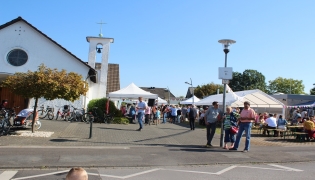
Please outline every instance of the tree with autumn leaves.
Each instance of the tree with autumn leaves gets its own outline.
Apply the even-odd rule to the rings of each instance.
[[[84,81],[82,76],[76,73],[72,72],[67,73],[66,70],[59,71],[56,69],[52,69],[48,68],[42,63],[38,68],[38,70],[33,72],[31,71],[25,72],[27,73],[18,72],[13,75],[9,76],[2,82],[1,86],[8,88],[14,93],[22,96],[26,98],[35,98],[34,112],[36,112],[37,105],[38,99],[43,97],[48,100],[58,99],[64,99],[69,101],[73,101],[79,99],[81,95],[85,95],[88,90],[88,84]],[[32,125],[32,132],[34,132],[35,116],[33,116]]]
[[[199,86],[199,85],[195,88],[194,93],[195,96],[199,98],[203,98],[207,96],[217,94],[217,90],[219,89],[219,93],[222,93],[223,91],[223,85],[219,84],[215,84],[212,82],[213,83],[206,84]]]

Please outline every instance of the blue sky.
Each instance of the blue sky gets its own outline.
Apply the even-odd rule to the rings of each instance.
[[[102,21],[108,23],[103,28],[103,36],[115,38],[115,42],[111,45],[109,63],[120,63],[120,71],[121,89],[133,81],[137,86],[152,87],[168,87],[175,96],[186,96],[188,85],[183,82],[192,80],[194,86],[210,83],[222,83],[218,78],[218,67],[224,67],[224,55],[222,47],[217,41],[226,38],[236,40],[236,44],[232,44],[228,58],[228,67],[233,67],[233,71],[242,72],[246,69],[253,69],[262,73],[266,78],[266,82],[279,77],[302,80],[307,94],[315,82],[314,76],[315,64],[314,42],[315,38],[315,1],[311,0],[296,1],[292,0],[262,0],[258,1],[246,0],[228,0],[224,1],[204,0],[91,0],[62,1],[21,0],[1,1],[0,25],[20,16],[84,61],[87,61],[89,44],[86,40],[86,36],[98,36],[101,27],[96,23]]]

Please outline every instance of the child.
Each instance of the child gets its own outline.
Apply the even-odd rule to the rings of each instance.
[[[159,107],[156,112],[156,117],[155,115],[156,119],[155,122],[156,120],[155,124],[157,124],[155,125],[160,124],[160,118],[161,112]]]

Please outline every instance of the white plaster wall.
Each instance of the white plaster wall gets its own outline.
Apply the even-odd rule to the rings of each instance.
[[[38,102],[37,106],[39,107],[43,105],[44,105],[45,109],[48,105],[49,106],[54,108],[54,114],[56,114],[59,107],[61,107],[62,110],[63,108],[63,106],[66,105],[70,105],[76,108],[80,109],[83,108],[83,104],[84,96],[79,96],[81,97],[77,100],[73,102],[69,101],[67,101],[63,99],[47,100],[43,98],[38,99]],[[35,99],[31,99],[29,104],[29,108],[33,108],[35,104]],[[73,109],[71,106],[71,110],[73,110]]]
[[[5,74],[13,74],[17,72],[26,72],[29,70],[36,71],[41,63],[44,63],[47,67],[51,68],[64,69],[68,72],[75,72],[82,75],[84,81],[87,76],[89,69],[90,68],[82,63],[51,41],[35,30],[24,22],[20,21],[5,28],[0,31],[0,73]],[[8,53],[12,50],[18,48],[23,50],[28,54],[28,59],[27,63],[21,66],[13,66],[8,63],[6,58]],[[59,101],[61,102],[55,104],[59,104],[63,101]],[[81,99],[80,103],[83,104]],[[93,85],[89,86],[93,88]],[[91,93],[92,96],[95,93]],[[78,105],[75,106],[79,107]]]

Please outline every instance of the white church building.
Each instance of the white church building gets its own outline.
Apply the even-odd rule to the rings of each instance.
[[[18,72],[36,71],[41,63],[50,68],[64,69],[68,72],[74,72],[82,75],[83,79],[89,83],[89,90],[85,96],[74,102],[69,102],[64,100],[58,99],[52,101],[48,101],[43,98],[39,100],[39,105],[54,106],[56,112],[56,106],[71,105],[78,108],[86,107],[86,106],[91,99],[106,97],[108,62],[110,44],[114,42],[114,38],[96,37],[86,37],[87,42],[89,43],[88,58],[88,63],[84,62],[45,34],[22,18],[20,17],[0,26],[0,81],[2,81],[8,76]],[[9,100],[9,107],[20,106],[20,110],[34,105],[33,100],[26,99],[14,94],[8,89],[4,88],[0,88],[0,96],[1,100],[5,99]],[[96,52],[101,53],[101,67],[96,69]]]

